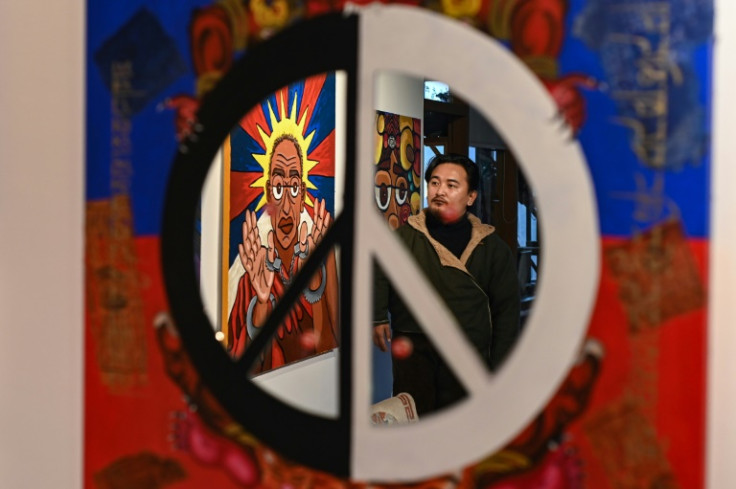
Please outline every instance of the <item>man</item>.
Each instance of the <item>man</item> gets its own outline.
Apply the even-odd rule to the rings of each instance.
[[[397,230],[397,234],[414,256],[425,275],[443,298],[465,335],[492,371],[499,367],[518,336],[520,300],[515,261],[509,248],[494,232],[494,227],[485,224],[467,211],[477,197],[479,174],[477,166],[467,157],[458,155],[442,155],[434,157],[426,171],[429,207],[416,216],[411,216],[406,224]],[[382,273],[376,270],[373,341],[383,352],[388,349],[392,338],[404,337],[412,343],[412,353],[406,358],[393,358],[394,393],[407,392],[413,396],[420,415],[446,407],[465,396],[465,391]]]
[[[267,202],[266,211],[258,220],[253,211],[247,211],[243,228],[243,243],[239,245],[239,259],[245,271],[239,280],[234,304],[230,312],[227,349],[234,358],[240,356],[247,345],[255,336],[295,275],[330,225],[331,218],[324,201],[317,201],[314,208],[314,220],[305,211],[306,187],[303,181],[303,157],[297,139],[287,134],[275,139],[270,159],[269,180],[266,185]],[[278,330],[270,347],[262,353],[260,364],[256,366],[256,372],[265,371],[337,347],[337,278],[334,254],[330,253],[324,264],[312,279]]]

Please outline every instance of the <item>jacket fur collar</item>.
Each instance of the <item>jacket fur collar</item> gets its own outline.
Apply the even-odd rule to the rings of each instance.
[[[443,266],[449,266],[454,267],[469,273],[466,267],[467,262],[475,249],[482,240],[489,235],[495,232],[495,227],[482,223],[475,215],[468,213],[467,215],[468,219],[471,224],[471,236],[467,245],[460,258],[456,256],[431,236],[426,225],[426,208],[421,213],[409,217],[407,223],[412,227],[425,235],[435,250]]]

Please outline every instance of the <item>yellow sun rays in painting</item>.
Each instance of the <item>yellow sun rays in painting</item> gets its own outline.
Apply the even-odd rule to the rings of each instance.
[[[300,120],[297,121],[298,112],[297,107],[297,92],[294,93],[291,110],[287,117],[286,110],[286,105],[283,98],[283,90],[280,95],[281,99],[278,105],[280,112],[277,116],[274,112],[270,100],[268,104],[269,114],[272,132],[268,135],[259,124],[257,128],[266,150],[265,154],[251,154],[263,170],[263,175],[251,184],[251,188],[259,188],[263,189],[262,195],[256,207],[256,212],[267,203],[266,184],[269,180],[270,168],[270,161],[274,143],[280,136],[287,134],[295,138],[299,146],[303,158],[302,179],[308,189],[316,190],[317,188],[309,179],[309,172],[319,163],[308,158],[307,152],[316,131],[306,135],[304,133],[309,112],[309,107],[305,110]],[[313,202],[307,192],[306,197],[306,205],[313,206]]]

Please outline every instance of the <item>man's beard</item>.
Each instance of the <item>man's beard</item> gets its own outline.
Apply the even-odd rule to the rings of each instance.
[[[439,208],[432,205],[433,201],[428,208],[428,212],[438,221],[444,224],[450,224],[456,222],[462,218],[466,212],[466,208],[459,212],[449,206],[445,200],[443,205]]]

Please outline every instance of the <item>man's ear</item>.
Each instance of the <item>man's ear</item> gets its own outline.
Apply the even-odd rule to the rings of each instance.
[[[272,198],[271,185],[269,181],[267,181],[266,184],[265,190],[266,192],[267,202],[270,203],[271,203]]]
[[[476,199],[478,194],[477,191],[473,190],[474,191],[470,191],[469,194],[468,202],[467,206],[472,206]]]
[[[306,186],[304,182],[302,180],[301,187],[301,197],[300,212],[304,210],[304,208],[306,200]]]

